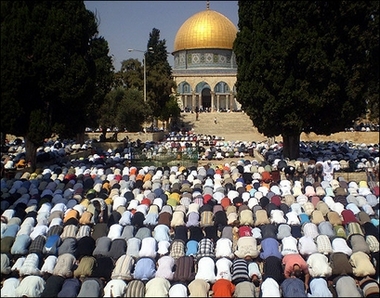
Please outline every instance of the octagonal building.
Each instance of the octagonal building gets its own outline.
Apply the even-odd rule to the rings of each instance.
[[[237,28],[229,19],[219,12],[210,9],[207,3],[206,10],[196,13],[185,21],[178,30],[175,37],[173,50],[174,64],[172,71],[173,78],[177,84],[177,98],[180,109],[188,111],[194,111],[197,106],[202,109],[209,111],[232,111],[240,109],[240,104],[236,101],[235,94],[235,87],[237,71],[236,59],[232,49],[237,32]]]

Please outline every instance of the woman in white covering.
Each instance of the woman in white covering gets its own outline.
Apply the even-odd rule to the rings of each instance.
[[[281,294],[279,284],[272,278],[266,278],[261,285],[261,296],[259,297],[281,297]]]
[[[199,259],[198,263],[198,267],[195,279],[202,279],[207,282],[214,283],[215,283],[216,279],[215,268],[215,264],[214,260],[210,257],[203,257]]]
[[[330,267],[328,257],[321,253],[313,253],[308,257],[307,262],[310,276],[313,278],[318,277],[327,277],[331,276],[332,272],[332,268]]]

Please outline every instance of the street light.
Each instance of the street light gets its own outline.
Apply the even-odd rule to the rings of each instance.
[[[144,84],[144,102],[146,102],[146,94],[147,96],[146,87],[146,53],[148,52],[153,53],[153,48],[151,47],[149,47],[147,51],[140,50],[136,49],[128,49],[128,53],[129,52],[135,51],[144,53]]]

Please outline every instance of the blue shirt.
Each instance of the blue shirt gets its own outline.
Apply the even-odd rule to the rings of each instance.
[[[164,241],[171,241],[170,234],[170,230],[168,226],[164,224],[158,224],[154,229],[154,238],[155,238],[157,242]]]
[[[265,259],[269,257],[270,256],[274,256],[280,258],[278,259],[282,259],[282,256],[280,251],[279,250],[279,243],[276,239],[272,238],[266,238],[261,241],[261,248],[262,252],[260,253],[260,257],[263,259]]]
[[[194,257],[197,253],[198,249],[198,242],[195,240],[189,240],[186,244],[187,248],[186,251],[186,255],[189,256],[193,255]]]
[[[156,269],[155,263],[152,258],[147,258],[143,257],[138,260],[135,266],[135,269],[133,275],[135,280],[136,279],[145,280],[149,280],[155,277]]]
[[[304,283],[301,279],[297,278],[287,278],[282,282],[280,287],[282,291],[283,297],[307,297],[305,290]]]
[[[61,289],[57,296],[58,297],[77,297],[77,295],[79,292],[81,284],[80,283],[79,279],[75,278],[71,278],[65,280]]]
[[[10,224],[12,225],[8,225],[6,229],[3,233],[2,238],[8,237],[12,237],[15,238],[17,234],[17,232],[20,230],[20,226],[16,224]]]
[[[311,222],[310,221],[309,216],[307,214],[303,213],[301,213],[300,215],[299,213],[300,223],[301,225],[305,223]]]
[[[308,293],[308,297],[334,297],[328,288],[328,285],[325,279],[323,278],[313,278],[311,281],[309,286],[310,288],[311,293]]]

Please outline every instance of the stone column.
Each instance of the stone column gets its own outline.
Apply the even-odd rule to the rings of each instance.
[[[194,111],[196,106],[196,104],[194,104],[195,96],[195,92],[192,92],[191,101],[191,107],[192,111]]]
[[[218,93],[217,98],[217,111],[219,111],[220,107],[220,96]]]
[[[233,94],[230,90],[229,98],[230,96],[230,109],[231,111],[235,109],[235,103]]]
[[[210,92],[211,96],[211,111],[214,112],[215,110],[214,104],[215,92],[212,91]]]

